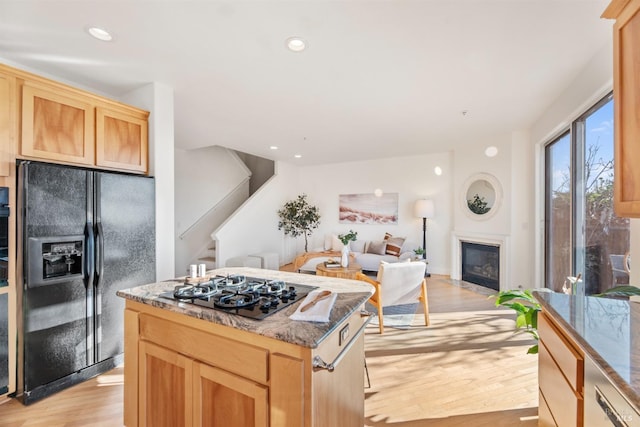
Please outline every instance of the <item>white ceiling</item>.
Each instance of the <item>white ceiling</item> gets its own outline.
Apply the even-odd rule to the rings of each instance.
[[[248,1],[124,0],[116,1],[0,0],[0,58],[116,96],[153,81],[175,88],[175,147],[188,148],[221,145],[271,159],[308,164],[441,152],[529,127],[564,89],[599,48],[610,42],[612,22],[599,18],[609,0],[342,0]],[[116,36],[112,43],[96,41],[83,30],[89,25],[103,26]],[[296,54],[285,49],[286,38],[299,35],[308,42],[308,50]]]

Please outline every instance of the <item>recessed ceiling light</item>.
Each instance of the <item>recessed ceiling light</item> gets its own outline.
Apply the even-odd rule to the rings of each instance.
[[[485,155],[488,157],[495,157],[498,153],[498,148],[494,146],[490,146],[485,149]]]
[[[279,148],[276,146],[270,146],[269,148],[272,150],[276,150]]]
[[[295,154],[294,157],[300,159],[298,158],[302,158],[302,155],[300,154]]]
[[[443,171],[441,167],[437,166],[434,169],[434,171],[435,175],[440,176],[442,175]]]
[[[86,30],[90,35],[99,40],[104,41],[111,41],[113,40],[113,36],[108,31],[103,28],[92,26],[90,26],[86,28]]]
[[[286,40],[286,47],[291,51],[296,52],[300,52],[306,49],[306,43],[303,38],[297,37],[291,37]]]

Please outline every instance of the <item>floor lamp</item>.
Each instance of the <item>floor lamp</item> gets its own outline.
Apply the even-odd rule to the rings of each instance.
[[[430,219],[434,217],[434,205],[433,200],[421,199],[416,201],[414,208],[414,213],[416,217],[422,218],[423,222],[423,258],[426,264],[426,229],[427,219]],[[425,270],[425,276],[430,278],[430,274]]]

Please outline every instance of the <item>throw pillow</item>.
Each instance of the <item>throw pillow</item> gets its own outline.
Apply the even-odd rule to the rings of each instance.
[[[332,250],[333,244],[333,239],[335,236],[336,235],[329,234],[325,234],[324,243],[324,250],[328,251]]]
[[[340,240],[337,236],[338,235],[333,235],[332,238],[332,250],[335,251],[342,251],[343,247],[345,246]]]
[[[386,242],[382,241],[380,242],[370,242],[366,250],[366,253],[368,253],[380,255],[384,255],[386,251]]]
[[[385,240],[387,244],[386,247],[386,254],[397,256],[401,255],[402,246],[406,238],[397,237],[393,237],[390,233],[385,233]]]

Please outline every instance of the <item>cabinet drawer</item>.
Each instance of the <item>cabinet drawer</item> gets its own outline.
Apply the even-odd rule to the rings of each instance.
[[[583,401],[566,380],[557,364],[551,356],[543,342],[539,342],[539,387],[550,412],[558,425],[563,427],[568,426],[582,426]]]
[[[581,394],[583,389],[584,367],[584,361],[582,356],[575,348],[562,334],[546,315],[543,314],[538,317],[538,331],[540,340],[544,345],[571,386],[576,391]]]
[[[268,350],[241,343],[199,330],[145,314],[141,314],[139,335],[141,339],[153,342],[159,345],[208,364],[242,376],[264,384],[268,382]]]
[[[546,400],[541,391],[539,389],[539,398],[538,421],[538,427],[557,427],[557,425],[546,402]]]

